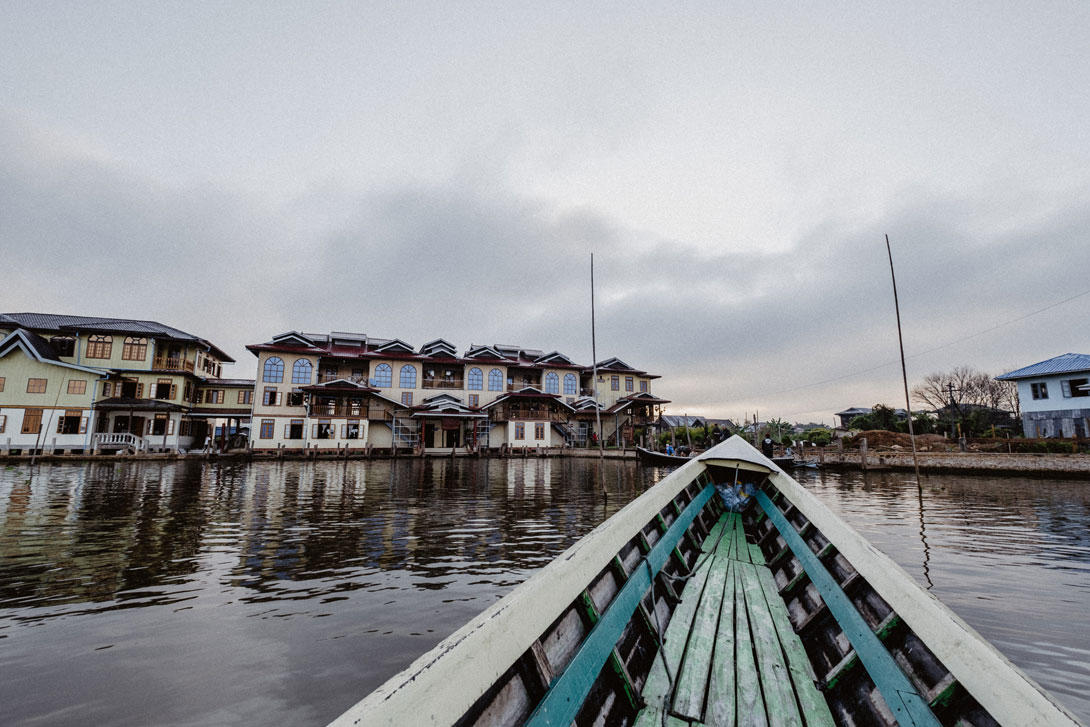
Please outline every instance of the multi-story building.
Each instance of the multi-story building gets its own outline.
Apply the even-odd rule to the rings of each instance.
[[[1024,434],[1028,437],[1087,437],[1090,432],[1090,354],[1067,353],[996,376],[997,381],[1016,381]]]
[[[584,443],[592,434],[597,417],[603,422],[599,436],[632,440],[633,427],[653,422],[654,408],[667,402],[651,394],[651,382],[660,377],[633,368],[616,358],[598,365],[598,404],[594,399],[594,368],[577,364],[563,354],[507,345],[473,345],[460,356],[453,344],[439,338],[416,349],[401,339],[379,339],[356,333],[309,334],[289,332],[247,347],[258,359],[251,442],[254,450],[375,447],[380,449],[537,447]]]
[[[0,448],[12,453],[28,452],[71,453],[119,450],[150,451],[180,451],[202,446],[211,432],[209,419],[233,420],[237,425],[249,418],[253,381],[222,379],[222,365],[234,360],[205,339],[153,321],[30,313],[0,313]]]

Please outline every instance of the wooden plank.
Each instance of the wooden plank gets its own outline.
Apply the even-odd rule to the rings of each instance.
[[[724,514],[713,526],[702,544],[701,549],[704,552],[708,552],[718,544],[728,521],[728,514]]]
[[[759,582],[758,567],[742,565],[738,570],[746,603],[756,655],[757,670],[761,681],[769,727],[802,727],[803,721],[799,713],[789,672],[782,653],[776,630]]]
[[[671,713],[693,720],[701,720],[704,710],[705,697],[714,652],[729,560],[718,552],[710,560],[710,571],[693,622],[677,682]]]
[[[732,549],[732,557],[742,563],[750,563],[751,561],[748,544],[745,538],[744,529],[740,514],[734,519],[734,529],[733,533],[734,539]]]
[[[920,695],[876,636],[839,585],[782,514],[762,491],[755,494],[759,503],[803,566],[845,635],[853,645],[861,661],[901,727],[938,727],[940,723],[931,711],[925,698]]]
[[[704,727],[699,723],[693,723],[667,715],[664,722],[662,710],[657,708],[645,707],[638,715],[634,727],[663,727],[664,723],[668,727]]]
[[[736,702],[735,669],[735,573],[736,565],[729,560],[729,542],[720,546],[722,561],[726,570],[724,576],[724,592],[708,685],[704,718],[707,725],[718,727],[734,727]]]
[[[738,565],[733,569],[735,580],[734,592],[735,596],[735,661],[736,665],[735,686],[737,718],[736,724],[740,727],[768,727],[755,655],[744,591],[744,585],[740,573],[743,565]]]
[[[682,594],[682,600],[677,606],[671,618],[664,637],[662,649],[656,655],[641,694],[646,703],[650,706],[665,708],[667,696],[671,688],[671,679],[676,679],[688,640],[693,619],[710,570],[710,562],[700,567],[689,580]]]
[[[778,596],[774,579],[769,569],[761,567],[758,571],[759,581],[781,645],[785,654],[789,673],[807,725],[817,727],[833,727],[835,724],[826,700],[817,687],[814,671],[801,640],[792,628],[786,606]]]

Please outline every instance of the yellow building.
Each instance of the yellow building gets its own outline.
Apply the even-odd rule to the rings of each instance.
[[[153,321],[30,313],[0,313],[0,448],[11,453],[47,452],[72,453],[123,451],[183,451],[202,446],[210,434],[209,419],[233,417],[238,423],[249,417],[249,402],[253,383],[221,379],[223,365],[234,360],[205,339]],[[206,391],[219,391],[205,402]],[[228,403],[228,390],[234,400]]]
[[[425,449],[580,446],[593,440],[592,431],[612,441],[632,440],[633,428],[653,421],[655,408],[667,402],[651,394],[651,382],[659,376],[632,368],[615,357],[598,365],[596,406],[594,368],[580,365],[560,353],[507,345],[473,345],[460,356],[453,344],[439,338],[416,349],[401,339],[380,339],[357,333],[306,334],[292,331],[246,347],[258,357],[251,440],[254,450],[313,449]],[[601,431],[596,430],[596,418],[602,419]]]

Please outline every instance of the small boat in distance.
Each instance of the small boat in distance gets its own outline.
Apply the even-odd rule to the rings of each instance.
[[[636,448],[638,461],[642,464],[654,466],[679,466],[688,462],[693,458],[682,456],[672,455],[654,451],[638,446]]]
[[[902,570],[770,460],[737,436],[687,461],[485,611],[336,719],[332,726],[586,726],[685,727],[703,725],[737,725],[977,727],[1076,727],[1079,723],[1050,696]]]

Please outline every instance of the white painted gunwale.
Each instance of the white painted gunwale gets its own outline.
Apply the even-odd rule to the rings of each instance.
[[[837,549],[943,663],[968,692],[1002,725],[1025,727],[1078,727],[1080,723],[1049,694],[892,560],[832,512],[815,496],[779,468],[769,463],[771,470],[770,481]],[[700,459],[717,459],[719,455],[712,450]],[[733,463],[716,462],[729,467]]]
[[[695,457],[605,521],[516,588],[330,723],[330,727],[355,725],[403,727],[407,725],[436,727],[453,724],[487,691],[608,564],[621,548],[705,469]]]

